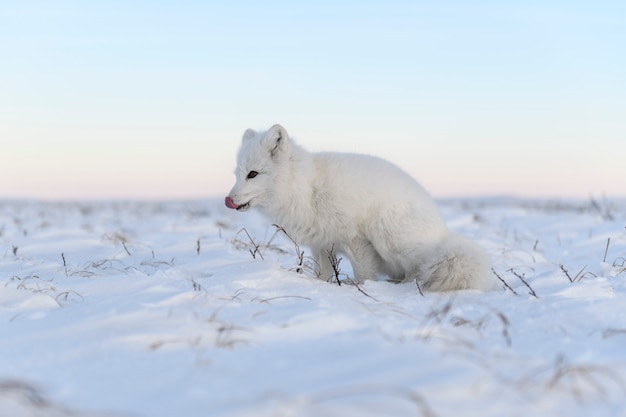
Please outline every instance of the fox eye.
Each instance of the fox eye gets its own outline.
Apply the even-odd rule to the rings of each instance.
[[[247,176],[248,180],[249,179],[255,178],[258,174],[258,172],[256,171],[250,171]]]

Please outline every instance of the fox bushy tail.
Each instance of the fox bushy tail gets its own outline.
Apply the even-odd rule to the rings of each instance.
[[[473,241],[460,235],[452,234],[433,247],[431,255],[423,267],[421,276],[423,280],[420,284],[422,288],[432,291],[444,291],[464,289],[471,289],[488,290],[493,288],[493,277],[490,270],[491,262],[486,252]]]

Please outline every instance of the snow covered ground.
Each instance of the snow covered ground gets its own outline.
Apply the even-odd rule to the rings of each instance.
[[[438,202],[450,227],[479,241],[493,255],[495,291],[420,294],[416,285],[367,282],[357,287],[344,279],[352,273],[347,261],[340,262],[343,285],[314,278],[306,251],[301,258],[295,245],[259,214],[227,211],[221,201],[64,203],[0,201],[0,416],[300,416],[626,416],[626,202],[609,200],[557,201],[486,198]]]

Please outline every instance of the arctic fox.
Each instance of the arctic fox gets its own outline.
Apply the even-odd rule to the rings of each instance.
[[[242,211],[257,207],[275,223],[283,227],[297,242],[310,247],[319,266],[320,278],[329,279],[334,275],[328,252],[332,250],[348,257],[357,281],[375,279],[379,273],[396,282],[416,282],[422,289],[434,291],[469,289],[489,290],[492,285],[489,259],[485,252],[471,240],[449,232],[433,200],[417,182],[398,167],[380,158],[356,154],[330,153],[310,153],[295,143],[281,125],[275,125],[266,131],[260,132],[249,129],[245,131],[237,158],[236,183],[225,200],[226,207]]]

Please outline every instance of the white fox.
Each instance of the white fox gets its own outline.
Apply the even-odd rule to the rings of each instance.
[[[328,252],[332,250],[349,258],[357,281],[376,279],[378,273],[385,275],[395,282],[416,282],[422,289],[434,291],[469,289],[489,290],[493,282],[488,255],[475,242],[449,231],[430,196],[416,181],[398,167],[380,158],[355,154],[331,153],[311,153],[298,146],[281,125],[275,125],[267,131],[259,132],[249,129],[244,133],[237,158],[236,183],[225,200],[226,207],[242,211],[257,207],[275,223],[283,227],[297,242],[310,247],[319,266],[320,278],[329,279],[334,275]]]

